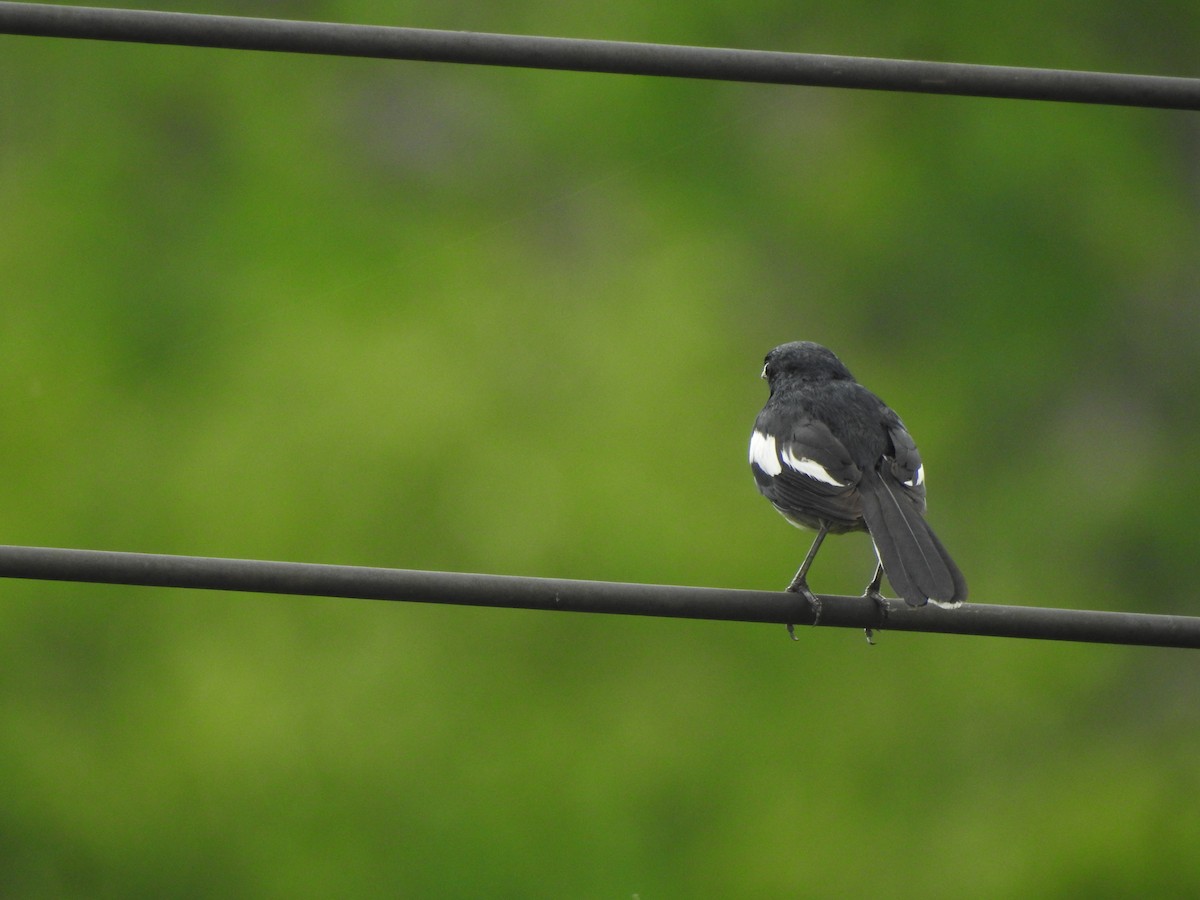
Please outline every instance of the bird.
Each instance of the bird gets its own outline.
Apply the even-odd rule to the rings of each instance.
[[[749,445],[749,463],[758,489],[792,525],[817,531],[813,543],[787,590],[802,594],[814,609],[814,625],[820,620],[821,604],[807,583],[808,572],[825,536],[866,530],[872,539],[879,565],[863,596],[872,598],[886,616],[888,607],[879,590],[883,574],[908,606],[958,607],[967,597],[966,579],[926,521],[925,469],[916,445],[897,413],[859,382],[832,351],[812,341],[796,341],[777,346],[766,355],[761,376],[769,384],[769,398],[755,421]]]

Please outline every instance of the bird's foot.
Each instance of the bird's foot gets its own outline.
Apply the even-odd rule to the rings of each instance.
[[[802,594],[813,611],[813,626],[819,625],[822,611],[822,604],[818,597],[810,590],[806,582],[802,578],[792,582],[785,591]],[[789,635],[795,640],[794,625],[789,623],[788,628]]]
[[[872,600],[875,604],[879,612],[880,622],[881,627],[887,622],[890,612],[890,608],[887,601],[881,594],[877,583],[873,582],[867,589],[863,596]],[[867,644],[872,646],[876,645],[873,639],[874,633],[874,627],[868,627],[864,629]]]

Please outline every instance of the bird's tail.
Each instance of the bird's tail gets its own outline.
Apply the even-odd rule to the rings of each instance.
[[[956,606],[966,599],[967,589],[964,577],[923,517],[922,513],[898,484],[889,483],[888,477],[875,471],[866,471],[860,487],[864,520],[877,550],[884,571],[891,585],[910,606],[922,606],[931,600],[939,605]]]

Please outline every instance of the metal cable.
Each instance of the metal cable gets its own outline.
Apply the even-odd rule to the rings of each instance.
[[[774,592],[373,568],[365,567],[0,545],[0,577],[448,604],[495,607],[805,625],[814,624],[814,611],[800,595]],[[862,629],[945,633],[1171,647],[1200,648],[1200,618],[1192,617],[974,604],[950,611],[933,607],[912,608],[892,600],[886,620],[874,602],[864,597],[823,596],[819,625]]]
[[[452,31],[120,9],[0,2],[0,33],[236,49],[430,61],[753,82],[1200,110],[1200,79],[888,59]]]

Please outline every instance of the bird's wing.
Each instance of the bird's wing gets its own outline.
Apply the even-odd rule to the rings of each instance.
[[[892,447],[891,459],[885,458],[881,474],[888,475],[903,487],[910,500],[915,503],[919,511],[923,514],[926,507],[926,492],[924,467],[918,450],[913,439],[897,416],[889,427],[889,436]]]
[[[785,422],[766,413],[757,421],[750,445],[750,463],[760,490],[786,517],[797,523],[811,526],[822,520],[842,529],[852,527],[861,517],[861,503],[857,490],[862,474],[843,445],[822,422],[805,417]]]

